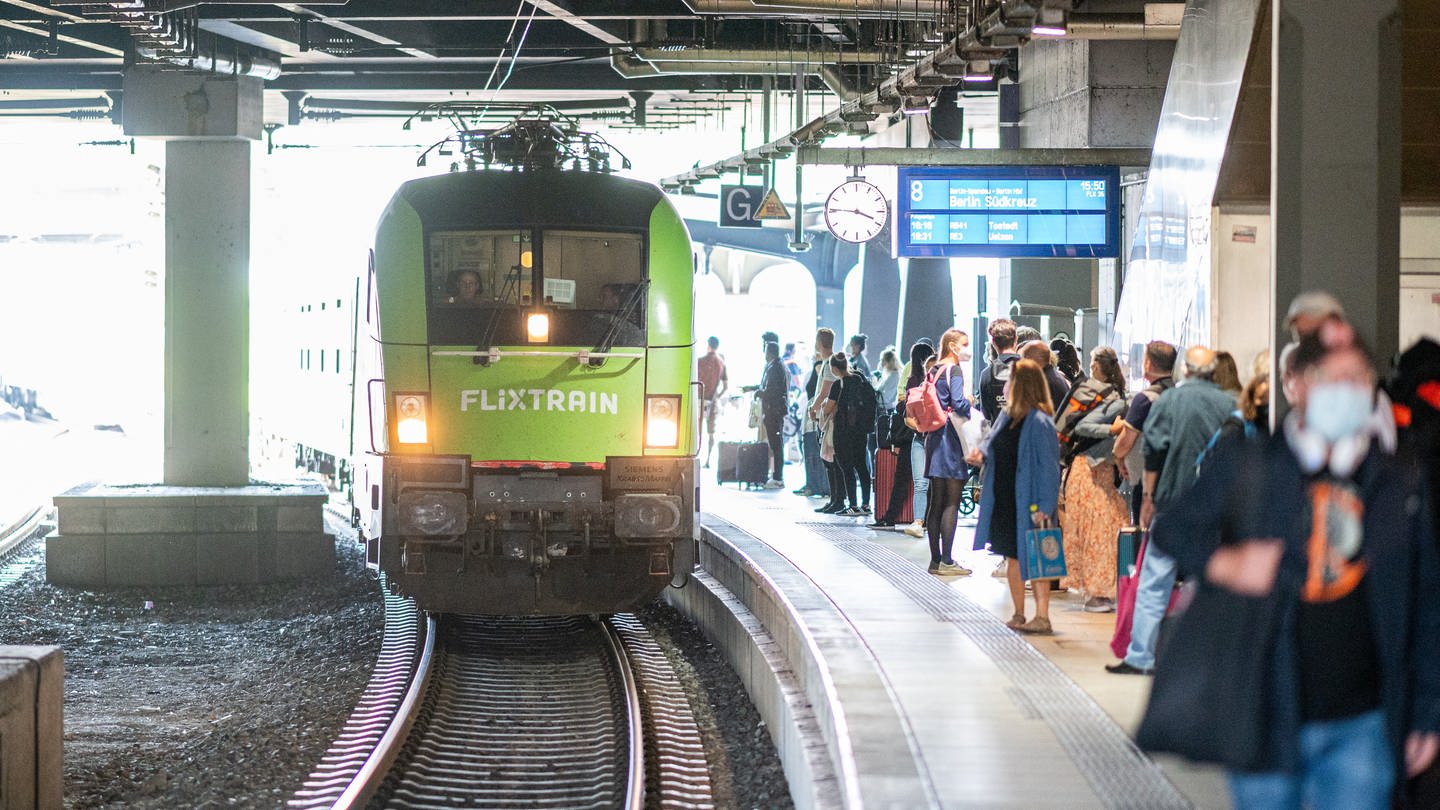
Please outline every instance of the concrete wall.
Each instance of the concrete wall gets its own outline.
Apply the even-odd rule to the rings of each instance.
[[[1267,207],[1223,206],[1216,209],[1211,242],[1213,249],[1211,332],[1215,346],[1231,351],[1242,366],[1242,375],[1249,374],[1245,365],[1268,345],[1269,313],[1275,309],[1269,298],[1268,287],[1255,281],[1269,277],[1271,244],[1270,216]],[[1404,348],[1423,335],[1440,341],[1440,308],[1433,296],[1440,294],[1440,207],[1409,207],[1402,209],[1401,226],[1400,348]]]
[[[1150,146],[1154,139],[1175,44],[1167,41],[1033,41],[1020,50],[1021,147],[1121,147]]]

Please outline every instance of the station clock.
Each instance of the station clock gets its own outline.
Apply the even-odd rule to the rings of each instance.
[[[849,179],[834,189],[827,198],[823,211],[826,226],[835,237],[848,243],[863,243],[877,236],[886,225],[889,215],[889,203],[881,189],[861,177],[856,176]]]

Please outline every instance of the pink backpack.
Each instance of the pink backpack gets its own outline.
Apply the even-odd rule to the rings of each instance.
[[[905,409],[906,415],[916,423],[920,432],[928,433],[937,430],[945,424],[948,418],[947,412],[940,403],[934,380],[931,375],[926,375],[921,384],[907,391]],[[946,368],[947,383],[950,378],[950,367]]]

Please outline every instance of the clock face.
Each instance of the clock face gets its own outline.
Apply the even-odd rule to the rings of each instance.
[[[852,179],[835,188],[828,197],[824,207],[824,216],[827,227],[836,238],[852,243],[866,242],[879,234],[889,220],[889,204],[882,191],[874,185],[864,180]]]

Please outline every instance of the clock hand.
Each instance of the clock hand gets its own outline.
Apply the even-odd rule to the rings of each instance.
[[[873,221],[877,220],[877,217],[868,214],[861,210],[857,209],[851,209],[847,212],[857,214]]]

